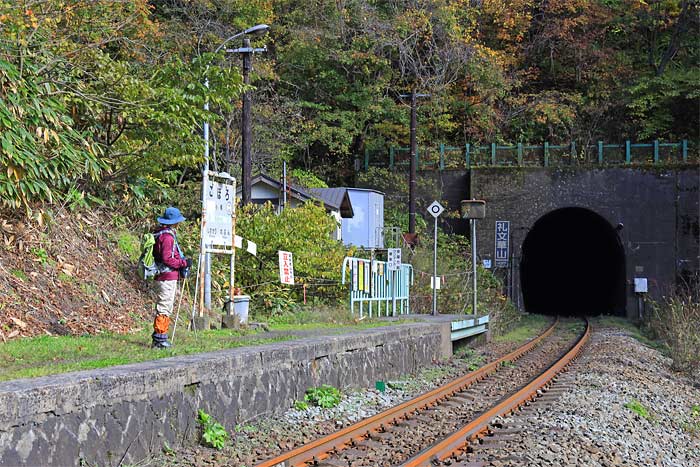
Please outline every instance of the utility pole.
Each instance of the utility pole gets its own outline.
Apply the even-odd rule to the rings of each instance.
[[[430,97],[430,94],[419,94],[413,89],[410,94],[403,94],[399,97],[406,98],[410,97],[411,112],[410,117],[410,150],[409,173],[409,233],[414,235],[416,228],[416,187],[417,183],[416,179],[418,150],[417,143],[417,99],[423,97]]]
[[[417,138],[416,134],[417,118],[417,101],[415,88],[411,93],[410,137],[409,190],[409,233],[414,234],[416,230],[416,174]]]
[[[251,125],[250,116],[251,99],[249,91],[247,90],[243,93],[242,100],[242,121],[241,125],[242,145],[242,204],[245,205],[251,202],[251,179],[252,175],[251,148]],[[243,84],[247,87],[250,82],[251,59],[250,44],[250,40],[246,37],[243,41],[243,49],[247,51],[242,52],[243,64]]]

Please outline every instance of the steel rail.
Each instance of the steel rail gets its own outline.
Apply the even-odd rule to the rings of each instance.
[[[496,417],[512,413],[525,403],[536,398],[538,390],[545,386],[555,377],[566,369],[581,353],[590,336],[590,324],[586,319],[586,330],[575,345],[558,361],[520,390],[514,393],[466,425],[438,443],[423,451],[416,456],[403,463],[400,467],[423,467],[434,465],[434,461],[443,461],[464,451],[469,441],[480,436],[487,431],[489,423]]]
[[[503,362],[517,360],[533,349],[552,333],[559,322],[558,317],[553,324],[544,332],[536,338],[503,357],[431,391],[427,392],[412,399],[336,432],[299,447],[281,455],[258,464],[254,467],[303,467],[315,461],[322,460],[330,456],[329,452],[337,452],[351,446],[353,442],[365,439],[370,432],[381,430],[385,426],[410,417],[410,415],[427,407],[436,405],[441,401],[496,372],[501,367]]]

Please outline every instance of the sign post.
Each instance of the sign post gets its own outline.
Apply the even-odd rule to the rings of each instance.
[[[439,279],[437,275],[437,252],[438,238],[437,221],[440,214],[444,211],[444,207],[436,200],[428,207],[428,211],[434,218],[434,244],[433,267],[433,273],[431,285],[433,292],[432,314],[434,317],[437,313],[437,290],[439,287]]]
[[[389,275],[389,287],[391,288],[392,308],[392,316],[396,316],[396,290],[397,278],[401,265],[401,248],[389,248],[387,254],[387,268]]]
[[[280,280],[282,284],[294,285],[294,277],[293,260],[292,253],[290,252],[280,250],[278,251],[279,259],[279,264]]]
[[[194,302],[198,305],[198,316],[202,323],[199,327],[206,327],[204,309],[210,306],[208,294],[209,279],[208,260],[211,253],[231,254],[230,267],[229,313],[233,297],[235,266],[235,250],[234,246],[235,226],[235,202],[236,180],[227,173],[221,173],[206,171],[204,175],[203,187],[200,256],[198,281],[199,289],[199,300]]]
[[[461,203],[461,210],[462,218],[470,220],[471,226],[472,260],[473,299],[472,302],[472,312],[476,317],[477,311],[477,248],[476,223],[477,219],[481,219],[485,218],[485,201],[481,200],[463,200]]]

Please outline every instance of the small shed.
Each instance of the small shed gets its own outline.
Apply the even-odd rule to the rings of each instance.
[[[368,249],[375,248],[379,249],[384,248],[384,194],[378,191],[369,189],[353,188],[346,188],[353,210],[353,216],[350,218],[342,218],[342,238],[345,245],[352,245]]]

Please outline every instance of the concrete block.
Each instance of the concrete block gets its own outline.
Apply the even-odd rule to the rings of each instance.
[[[221,316],[221,328],[232,329],[240,329],[241,325],[238,315],[230,315],[226,314]]]
[[[208,316],[204,316],[200,317],[199,316],[195,316],[192,322],[192,325],[195,330],[209,330],[210,328],[210,319]]]

